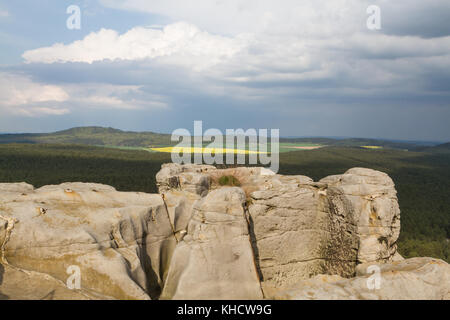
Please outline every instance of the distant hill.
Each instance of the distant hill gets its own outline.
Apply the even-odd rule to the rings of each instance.
[[[439,145],[434,148],[439,148],[443,149],[450,150],[450,142],[447,143],[443,144],[441,144]]]
[[[52,133],[32,134],[0,134],[0,144],[10,143],[51,144],[72,144],[102,146],[131,147],[165,146],[174,144],[170,141],[171,135],[151,132],[140,132],[124,131],[117,129],[91,126],[89,127],[78,127]],[[433,148],[440,148],[445,150],[449,148],[447,144],[430,148],[413,142],[355,138],[347,138],[343,139],[333,138],[281,138],[279,142],[292,143],[300,143],[317,144],[327,146],[352,147],[371,146],[377,146],[385,148],[413,150],[428,150],[432,151]]]
[[[130,132],[112,128],[94,127],[79,127],[52,133],[36,134],[0,134],[0,143],[30,143],[35,144],[39,143],[56,144],[78,144],[87,145],[110,146],[145,147],[152,145],[166,145],[170,144],[170,135],[150,132]]]
[[[450,153],[450,142],[442,144],[430,147],[423,147],[418,150],[420,151],[430,152],[441,153]]]

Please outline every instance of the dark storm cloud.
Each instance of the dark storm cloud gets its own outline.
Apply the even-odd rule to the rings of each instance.
[[[450,36],[450,2],[446,1],[421,1],[411,0],[406,2],[401,0],[400,2],[394,1],[381,5],[383,22],[383,32],[387,34],[405,36],[418,36],[426,38],[441,37]]]

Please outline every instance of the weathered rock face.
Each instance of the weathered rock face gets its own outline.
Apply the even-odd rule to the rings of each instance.
[[[356,233],[359,240],[358,258],[358,263],[376,262],[383,262],[390,261],[395,253],[397,248],[396,242],[400,232],[400,212],[393,181],[384,173],[368,169],[356,168],[348,170],[344,175],[328,177],[319,181],[327,184],[330,204],[333,214],[339,216],[348,216],[351,224],[356,225]]]
[[[160,194],[175,189],[181,190],[188,193],[192,193],[200,195],[206,195],[210,188],[210,176],[206,173],[217,169],[213,166],[201,165],[190,165],[168,164],[164,164],[161,170],[157,173],[156,178]]]
[[[335,273],[347,276],[353,274],[357,258],[358,240],[354,228],[347,216],[339,216],[330,211],[329,200],[327,196],[326,185],[315,184],[311,179],[302,176],[290,177],[277,176],[264,177],[261,182],[261,190],[252,192],[250,198],[249,211],[253,222],[254,234],[258,255],[258,261],[266,290],[285,286],[296,282],[300,279],[329,271]]]
[[[394,184],[386,174],[368,169],[352,169],[342,175],[325,178],[318,183],[305,176],[285,176],[270,174],[260,168],[243,168],[218,170],[213,167],[193,165],[185,166],[171,164],[163,167],[157,177],[160,188],[171,189],[166,186],[198,194],[207,192],[206,188],[213,189],[218,187],[216,182],[220,176],[232,175],[238,178],[246,192],[251,237],[259,275],[266,291],[295,283],[299,280],[323,273],[337,274],[346,277],[354,275],[356,264],[367,262],[389,262],[396,251],[395,243],[399,234],[399,211]],[[196,179],[191,177],[197,173]],[[185,181],[174,183],[169,181]]]
[[[226,188],[212,191],[195,205],[186,236],[178,245],[173,255],[167,279],[162,296],[163,299],[210,299],[212,296],[217,299],[259,299],[263,297],[254,261],[253,253],[249,239],[248,224],[244,210],[245,194],[240,188]]]
[[[359,270],[358,277],[347,279],[334,275],[319,275],[307,280],[303,280],[287,289],[281,290],[270,298],[279,299],[308,300],[357,300],[361,299],[374,300],[450,300],[450,266],[442,260],[427,258],[413,258],[411,259],[378,265],[380,271],[377,285],[376,274],[372,272],[367,272],[367,265]]]
[[[13,267],[17,270],[32,271],[48,275],[64,284],[68,277],[67,268],[72,265],[80,267],[82,292],[89,296],[91,291],[104,295],[124,299],[147,299],[151,296],[158,296],[171,255],[176,243],[167,215],[166,209],[161,196],[139,193],[121,193],[111,187],[95,184],[70,183],[57,186],[48,186],[34,190],[32,186],[21,184],[0,184],[1,195],[0,209],[3,225],[7,222],[9,239],[6,238],[5,227],[0,227],[3,261],[8,266]],[[11,217],[15,219],[15,223],[11,223]]]
[[[434,260],[401,260],[396,252],[396,243],[400,229],[400,216],[394,184],[386,174],[368,169],[354,168],[341,175],[327,177],[316,183],[306,176],[278,176],[263,168],[239,168],[219,170],[212,166],[166,164],[156,176],[160,194],[149,194],[117,191],[112,187],[95,184],[70,183],[36,189],[26,184],[0,184],[0,243],[1,247],[0,298],[25,299],[53,298],[58,299],[150,299],[190,299],[333,298],[395,298],[408,282],[402,282],[405,277],[414,288],[406,294],[412,298],[448,298],[448,264]],[[381,265],[383,278],[393,280],[381,291],[368,291],[360,285],[369,275],[362,273],[370,265]],[[81,289],[70,290],[65,286],[70,266],[78,266],[81,272]],[[220,186],[220,176],[235,176],[241,185],[237,187]],[[20,290],[16,284],[26,280],[37,285],[37,290]],[[414,295],[416,288],[426,292]]]

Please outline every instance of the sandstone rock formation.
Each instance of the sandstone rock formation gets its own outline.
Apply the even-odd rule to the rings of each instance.
[[[212,191],[195,205],[186,235],[176,248],[172,258],[167,279],[161,298],[182,299],[208,299],[213,294],[216,299],[259,299],[263,297],[256,270],[246,217],[244,210],[245,194],[240,188],[225,188]]]
[[[421,299],[449,299],[449,266],[445,262],[426,258],[402,260],[396,251],[396,243],[400,230],[400,213],[393,181],[384,173],[368,169],[354,168],[341,175],[327,177],[318,182],[304,176],[288,176],[276,175],[264,168],[217,169],[213,166],[166,164],[156,176],[160,194],[120,192],[111,187],[97,184],[69,183],[36,189],[26,183],[0,184],[0,235],[1,253],[0,278],[0,299],[251,299],[274,298],[303,299],[398,299],[404,290],[405,297]],[[370,291],[365,284],[368,276],[366,268],[373,265],[380,266],[384,283],[381,290]],[[70,290],[66,285],[71,265],[80,269],[81,288]],[[221,176],[235,176],[241,186],[220,186]],[[18,283],[28,283],[27,288],[21,288]]]
[[[176,188],[187,193],[201,193],[218,188],[217,181],[220,176],[232,175],[238,178],[246,192],[250,234],[259,276],[265,290],[277,289],[317,274],[326,273],[336,274],[347,277],[354,275],[357,263],[391,261],[396,251],[396,243],[399,233],[400,214],[393,182],[386,174],[368,169],[352,169],[343,175],[328,177],[317,183],[304,176],[285,176],[271,174],[259,168],[243,168],[218,170],[213,167],[192,165],[184,166],[170,164],[163,167],[157,178],[160,189]]]
[[[34,190],[32,186],[24,184],[1,184],[0,210],[3,224],[0,228],[0,243],[2,243],[2,256],[4,264],[21,272],[33,271],[50,276],[64,284],[68,278],[67,269],[70,265],[80,266],[82,291],[88,295],[92,291],[96,293],[122,299],[148,299],[150,295],[158,296],[165,270],[176,242],[167,215],[165,206],[161,196],[141,193],[126,193],[118,192],[112,187],[95,184],[70,183],[57,186],[47,186]],[[11,218],[15,218],[15,223],[11,224]],[[7,228],[3,227],[7,221]]]
[[[374,273],[368,272],[366,268],[359,268],[360,272],[357,277],[347,279],[334,275],[319,275],[307,280],[303,280],[287,289],[278,291],[272,298],[277,299],[311,300],[356,300],[360,299],[375,300],[387,299],[392,300],[450,300],[450,266],[442,260],[427,258],[412,258],[407,260],[379,265],[380,270],[378,287],[376,286]]]

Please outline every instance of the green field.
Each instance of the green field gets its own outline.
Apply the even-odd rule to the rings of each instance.
[[[358,147],[324,147],[319,149],[287,152],[280,154],[280,174],[306,175],[318,180],[329,175],[342,173],[353,167],[368,167],[388,173],[396,184],[401,211],[402,232],[399,241],[399,250],[405,257],[422,256],[438,257],[449,261],[450,215],[450,201],[448,195],[450,188],[450,153],[446,147],[441,146],[437,148],[426,148],[421,152],[386,149],[365,149]],[[137,147],[117,147],[113,148],[77,145],[45,144],[25,144],[0,144],[0,182],[27,182],[37,187],[65,182],[93,182],[111,185],[119,190],[128,191],[156,192],[155,175],[159,170],[162,163],[171,162],[170,153],[149,152]]]
[[[325,145],[310,143],[301,142],[297,143],[281,142],[279,146],[279,152],[282,153],[289,152],[298,151],[302,149],[306,150],[311,149],[317,149],[325,146]]]

